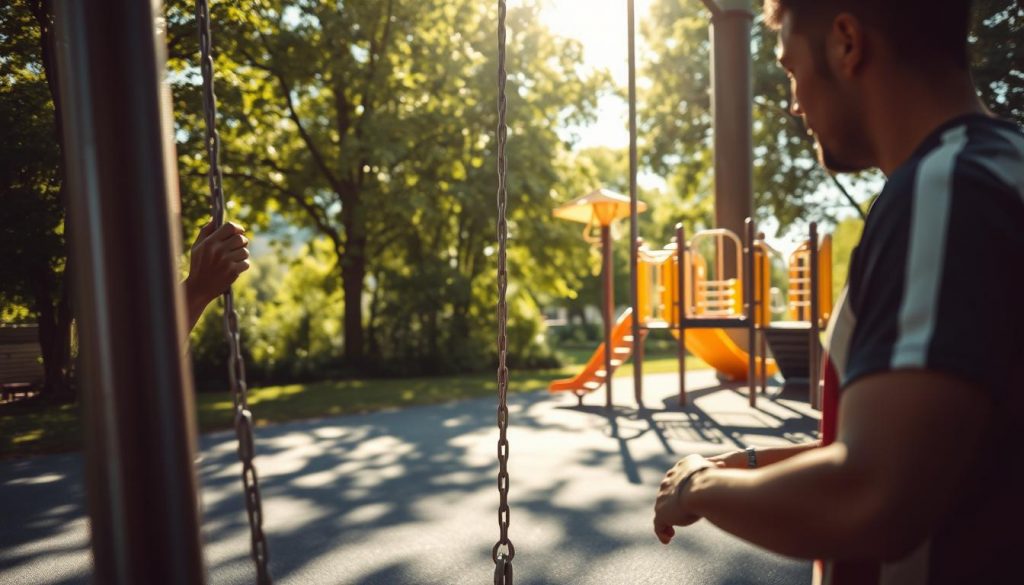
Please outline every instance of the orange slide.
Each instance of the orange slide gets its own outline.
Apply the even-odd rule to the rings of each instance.
[[[572,392],[580,395],[594,391],[603,385],[609,373],[605,371],[605,345],[603,342],[593,354],[582,371],[574,377],[550,382],[549,391],[553,393],[560,392]],[[611,333],[612,354],[611,367],[613,373],[616,368],[628,359],[632,351],[632,309],[627,309],[618,319]],[[646,331],[640,334],[645,335]]]
[[[686,329],[686,347],[688,351],[731,380],[737,382],[746,381],[748,376],[749,360],[749,354],[742,348],[735,343],[723,329]],[[767,375],[772,376],[777,372],[777,366],[774,359],[769,359],[766,365],[767,369]],[[760,370],[762,358],[758,358],[755,366]],[[678,336],[678,331],[673,330],[673,335]]]
[[[686,347],[688,351],[731,380],[738,382],[746,381],[748,372],[748,353],[734,342],[723,329],[686,329]],[[603,385],[606,378],[603,342],[593,354],[581,372],[572,378],[553,381],[549,386],[549,393],[572,392],[579,395],[595,391]],[[613,372],[632,355],[632,312],[628,308],[619,318],[612,331],[612,342],[613,352],[611,364]],[[769,359],[767,363],[767,375],[772,376],[778,371],[775,360]],[[755,366],[760,369],[760,357]],[[678,335],[678,331],[673,331],[673,335]]]

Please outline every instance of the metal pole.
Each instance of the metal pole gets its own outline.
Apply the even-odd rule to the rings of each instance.
[[[179,209],[168,89],[164,84],[165,38],[158,28],[164,14],[159,1],[97,0],[88,3],[60,0],[55,5],[59,42],[58,55],[69,196],[68,222],[75,273],[75,294],[81,343],[81,376],[86,432],[86,478],[96,583],[113,584],[193,585],[206,583],[201,547],[199,507],[195,469],[195,419],[190,369],[186,362],[184,306],[176,267],[181,250]]]
[[[755,302],[757,306],[756,313],[760,319],[763,314],[764,318],[758,325],[759,341],[759,353],[761,357],[759,377],[763,394],[767,392],[767,353],[766,330],[770,325],[771,314],[770,309],[770,263],[765,243],[765,233],[759,233],[757,239],[755,269],[759,274],[755,296]]]
[[[819,346],[820,342],[819,301],[818,235],[816,222],[811,222],[810,226],[809,257],[810,266],[806,272],[810,280],[810,311],[809,318],[810,324],[809,337],[809,403],[813,406],[817,404],[817,392],[819,372]]]
[[[688,268],[685,261],[687,249],[684,226],[679,222],[676,226],[677,258],[677,304],[678,310],[676,323],[678,335],[679,383],[679,407],[685,407],[687,403],[686,386],[686,360],[685,329],[684,325],[686,306],[685,298],[686,272]]]
[[[605,360],[606,407],[611,409],[613,405],[612,392],[612,366],[611,362],[613,353],[612,340],[612,325],[614,321],[614,288],[611,228],[609,224],[601,227],[601,236],[603,272],[603,286],[604,308],[603,312]]]
[[[756,363],[757,354],[756,333],[756,311],[754,290],[755,284],[754,249],[754,225],[752,217],[745,220],[744,241],[745,248],[743,258],[746,265],[745,271],[744,286],[745,305],[749,336],[748,371],[749,406],[755,407],[757,398]]]
[[[634,0],[627,0],[628,50],[628,87],[630,144],[629,148],[630,170],[630,235],[630,281],[631,303],[633,317],[632,326],[634,365],[634,388],[635,398],[639,408],[644,409],[642,397],[642,362],[640,355],[641,336],[638,309],[638,292],[637,288],[638,268],[638,241],[639,235],[638,212],[637,175],[638,165],[637,148],[636,73],[635,38],[635,15]]]
[[[753,19],[752,0],[718,0],[719,12],[712,17],[711,31],[712,43],[712,100],[714,140],[715,221],[718,228],[725,228],[737,234],[743,233],[745,219],[753,216],[752,103],[752,78],[751,31]],[[735,277],[740,269],[730,257],[726,259],[725,274],[718,275],[719,280]]]
[[[717,228],[725,228],[738,235],[743,233],[745,219],[753,216],[752,62],[751,45],[751,32],[753,20],[753,0],[717,0],[713,3],[717,10],[712,10],[710,33],[712,45],[711,72],[714,155],[715,222]],[[754,342],[745,328],[725,330],[736,343],[750,352],[755,352]],[[741,276],[742,266],[737,266],[733,254],[724,259],[724,272],[715,277],[722,280]]]

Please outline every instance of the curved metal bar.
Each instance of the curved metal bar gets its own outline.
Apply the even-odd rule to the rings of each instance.
[[[720,259],[724,254],[724,245],[721,244],[723,238],[728,239],[733,242],[735,253],[735,266],[739,267],[743,266],[742,260],[743,256],[744,245],[738,236],[730,230],[723,228],[718,228],[703,231],[696,233],[692,238],[690,244],[691,249],[697,250],[698,244],[703,240],[710,238],[714,238],[716,242],[716,259]],[[722,281],[721,269],[719,269],[719,273],[715,276]]]

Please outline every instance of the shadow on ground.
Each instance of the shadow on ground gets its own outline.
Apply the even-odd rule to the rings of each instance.
[[[673,396],[651,394],[652,409],[570,405],[541,391],[510,396],[511,537],[516,546],[516,582],[520,584],[713,583],[809,583],[809,565],[761,552],[703,523],[685,531],[669,548],[658,544],[650,530],[650,511],[661,474],[678,458],[693,452],[710,454],[765,441],[794,442],[814,437],[818,419],[803,405],[785,400],[762,400],[758,410],[746,406],[746,397],[731,387],[707,384],[680,410]],[[277,583],[347,583],[397,585],[407,583],[480,583],[492,578],[491,549],[498,536],[495,408],[492,400],[468,400],[455,403],[259,428],[258,460],[273,570]],[[64,455],[0,464],[0,573],[24,584],[88,582],[90,562],[79,456]],[[231,434],[219,433],[202,437],[199,474],[203,491],[206,552],[212,584],[253,582],[235,446]]]

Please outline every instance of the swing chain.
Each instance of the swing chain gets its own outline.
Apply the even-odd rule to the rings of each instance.
[[[510,558],[504,553],[502,553],[497,556],[494,577],[494,585],[513,585],[513,569]]]
[[[501,537],[492,549],[492,559],[496,565],[495,582],[511,584],[512,560],[515,555],[515,548],[508,536],[510,520],[510,509],[508,503],[509,477],[507,466],[509,454],[509,443],[507,437],[508,415],[507,398],[509,375],[507,364],[507,324],[508,318],[507,299],[507,250],[508,228],[506,215],[507,199],[507,164],[506,155],[507,133],[506,114],[507,108],[506,85],[507,78],[506,65],[506,20],[507,8],[504,0],[498,0],[498,102],[497,157],[498,184],[497,197],[498,219],[497,228],[498,250],[498,301],[497,310],[498,332],[498,356],[499,364],[497,373],[498,393],[497,423],[499,432],[497,451],[499,465],[498,482],[499,500],[498,519]],[[507,547],[507,552],[498,552],[502,546]]]
[[[229,348],[228,371],[235,413],[234,426],[238,444],[238,453],[241,464],[245,504],[250,528],[251,542],[251,555],[256,567],[258,585],[270,585],[272,581],[268,566],[269,551],[263,528],[262,504],[257,474],[253,462],[255,451],[252,414],[248,407],[245,366],[241,351],[240,332],[232,292],[230,286],[223,296],[225,334]],[[209,9],[207,0],[196,0],[196,11],[201,57],[200,65],[203,83],[203,105],[206,129],[206,148],[210,166],[208,177],[212,220],[216,228],[224,223],[225,205],[220,164],[220,137],[216,127],[217,108],[213,82],[213,67]]]

